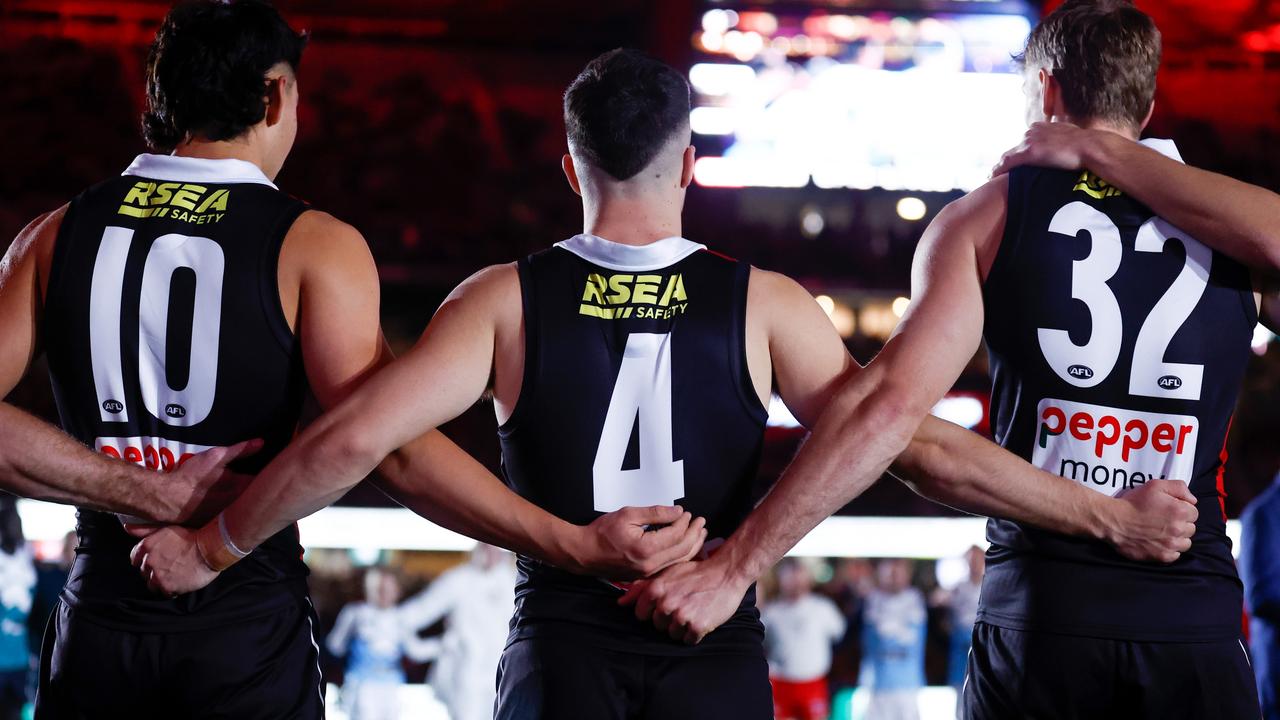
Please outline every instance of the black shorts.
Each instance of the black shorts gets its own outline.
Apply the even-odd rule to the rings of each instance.
[[[515,641],[504,651],[499,668],[498,695],[495,720],[560,720],[566,718],[589,718],[593,720],[706,720],[710,718],[733,718],[737,720],[771,720],[773,714],[772,697],[767,664],[763,656],[723,654],[668,656],[630,653],[602,648],[568,638],[541,636]]]
[[[1012,630],[981,623],[975,625],[960,713],[962,720],[1080,719],[1099,720],[1257,720],[1261,715],[1254,677],[1245,646],[1238,640],[1205,643],[1135,642]]]
[[[322,680],[318,664],[319,651],[314,638],[315,617],[309,601],[301,597],[298,603],[273,614],[207,630],[185,632],[143,633],[114,629],[77,615],[76,610],[59,601],[44,635],[35,720],[89,720],[123,718],[134,720],[229,718],[249,720],[321,720],[324,716]]]

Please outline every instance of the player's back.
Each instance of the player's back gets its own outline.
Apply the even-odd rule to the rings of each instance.
[[[711,540],[728,537],[754,505],[753,489],[767,414],[752,386],[746,363],[745,322],[749,266],[716,254],[683,238],[669,238],[638,248],[581,235],[518,262],[526,333],[524,381],[514,413],[500,429],[506,480],[517,492],[561,518],[581,525],[619,507],[678,504],[706,521]],[[518,637],[557,632],[589,633],[597,642],[625,649],[673,654],[734,646],[759,652],[761,633],[752,590],[732,619],[694,650],[672,640],[615,603],[621,592],[598,578],[578,577],[521,556],[513,633]]]
[[[63,427],[73,436],[106,454],[162,471],[172,469],[192,453],[253,438],[265,439],[264,450],[244,464],[246,473],[260,469],[287,444],[295,431],[305,384],[298,345],[281,308],[276,265],[285,235],[306,205],[278,191],[255,165],[240,161],[141,155],[123,175],[90,188],[71,202],[57,236],[45,308],[44,325],[52,383]],[[128,559],[134,541],[115,516],[82,509],[78,515],[79,549],[63,598],[68,604],[113,625],[156,631],[209,627],[271,612],[274,606],[295,602],[306,574],[295,528],[280,532],[205,589],[170,600],[149,591]]]
[[[985,329],[993,376],[992,423],[997,441],[1039,467],[1110,495],[1158,477],[1186,481],[1198,499],[1199,518],[1191,549],[1172,565],[1128,561],[1100,542],[1070,538],[1008,521],[992,520],[988,527],[990,549],[978,618],[996,626],[1141,641],[1232,641],[1240,632],[1241,592],[1225,531],[1221,484],[1226,436],[1248,356],[1256,313],[1248,270],[1166,223],[1137,202],[1089,174],[1025,167],[1010,174],[1006,230],[984,287],[986,312]],[[1170,142],[1148,141],[1160,151],[1177,155]]]

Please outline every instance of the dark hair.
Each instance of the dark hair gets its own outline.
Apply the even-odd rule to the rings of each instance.
[[[672,67],[644,53],[629,49],[614,49],[592,60],[569,86],[564,97],[564,111],[566,131],[571,148],[589,162],[619,180],[627,180],[643,170],[676,132],[687,126],[690,109],[690,91],[686,79]]]
[[[1127,0],[1068,0],[1044,19],[1029,35],[1024,53],[1018,59],[1025,64],[1048,67],[1062,89],[1064,104],[1071,115],[1084,119],[1103,119],[1139,128],[1147,116],[1155,95],[1156,79],[1162,52],[1161,35],[1152,19]]]
[[[147,59],[147,110],[143,115],[142,128],[145,141],[157,150],[169,151],[189,136],[199,136],[214,141],[234,138],[264,118],[266,108],[264,88],[266,73],[280,61],[297,70],[307,35],[293,31],[271,4],[262,0],[183,0],[171,9],[156,35]]]
[[[26,544],[21,518],[16,507],[16,498],[11,495],[5,494],[0,496],[0,549],[6,554],[11,555]]]

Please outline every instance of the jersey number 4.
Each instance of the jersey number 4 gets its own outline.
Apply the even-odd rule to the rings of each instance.
[[[625,506],[669,505],[685,495],[683,461],[673,459],[672,386],[670,334],[632,333],[628,337],[618,377],[613,390],[593,465],[594,509],[600,512],[611,512]],[[638,423],[639,467],[632,469],[622,469],[633,432]]]
[[[168,425],[182,427],[197,425],[207,417],[212,409],[216,387],[225,256],[220,246],[208,238],[169,234],[158,237],[150,247],[144,266],[139,299],[138,383],[147,412]],[[122,358],[125,351],[121,337],[124,274],[135,230],[119,227],[106,227],[95,261],[90,296],[90,345],[93,374],[101,418],[105,422],[128,422],[130,410],[126,396]],[[171,285],[176,271],[186,268],[196,277],[190,348],[190,372],[184,388],[171,388],[166,371]]]
[[[1123,337],[1123,319],[1119,304],[1108,283],[1118,270],[1122,259],[1122,244],[1118,229],[1109,217],[1081,201],[1061,207],[1050,222],[1049,231],[1073,237],[1084,230],[1092,241],[1088,256],[1072,263],[1072,297],[1084,303],[1090,314],[1092,328],[1087,343],[1077,346],[1066,330],[1038,328],[1038,339],[1046,361],[1063,380],[1078,387],[1095,387],[1111,374],[1120,356]],[[1204,365],[1164,362],[1164,356],[1174,336],[1193,312],[1207,286],[1212,262],[1212,251],[1192,238],[1174,237],[1176,230],[1161,218],[1152,218],[1140,227],[1134,244],[1137,252],[1163,253],[1167,239],[1174,239],[1185,248],[1186,260],[1181,272],[1144,320],[1134,345],[1129,384],[1130,395],[1187,400],[1200,399]]]

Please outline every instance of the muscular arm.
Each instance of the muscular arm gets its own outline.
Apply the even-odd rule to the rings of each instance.
[[[770,334],[780,392],[800,420],[808,425],[817,417],[813,435],[771,492],[702,568],[676,567],[627,595],[624,602],[636,602],[637,616],[653,616],[656,626],[693,643],[729,616],[749,584],[770,567],[807,532],[874,482],[897,456],[896,471],[911,479],[927,496],[973,511],[1008,517],[1061,531],[1111,540],[1122,550],[1170,561],[1189,545],[1195,512],[1166,513],[1174,499],[1143,495],[1143,506],[1156,504],[1162,512],[1143,514],[1123,503],[1039,470],[975,434],[925,415],[939,397],[949,389],[974,353],[981,338],[982,301],[978,247],[994,241],[1003,230],[1004,182],[996,181],[944,210],[923,237],[913,268],[913,303],[886,349],[865,370],[846,363],[838,380],[839,388],[828,402],[834,364],[822,364],[832,345],[830,324],[820,328],[812,307],[781,287],[773,305],[784,310]],[[799,371],[801,395],[788,398],[786,378]],[[1131,527],[1120,520],[1134,518],[1146,523]]]
[[[913,268],[913,301],[886,347],[865,369],[849,374],[818,418],[811,437],[767,497],[713,558],[738,574],[738,585],[758,577],[811,529],[873,483],[906,448],[932,405],[948,390],[976,350],[981,339],[982,297],[975,247],[988,234],[1002,231],[1004,219],[1004,185],[994,182],[946,208],[925,232]],[[784,322],[777,332],[787,332]]]
[[[320,364],[308,362],[308,376],[317,384],[316,367],[329,368],[328,391],[316,388],[321,403],[337,403],[264,469],[243,495],[223,512],[222,523],[210,523],[199,531],[203,557],[193,551],[194,539],[177,532],[150,537],[135,549],[134,561],[152,576],[153,586],[180,593],[208,583],[213,577],[201,562],[221,569],[235,560],[225,555],[227,538],[240,548],[252,548],[291,523],[335,501],[381,464],[390,492],[416,511],[465,533],[575,569],[581,557],[565,546],[584,532],[519,497],[445,438],[432,430],[464,412],[482,396],[488,385],[495,341],[495,317],[519,291],[514,266],[488,268],[466,281],[447,298],[414,348],[401,358],[387,363],[379,340],[360,347],[346,337],[334,337],[337,349],[356,348],[347,361],[338,361],[318,350]],[[631,558],[674,552],[660,567],[693,554],[704,530],[686,514],[668,509],[641,509],[642,519],[624,510],[596,521],[628,537],[617,546],[599,546],[607,531],[587,533],[602,552],[617,551],[600,562],[629,567]],[[340,335],[348,328],[369,328],[376,334],[376,275],[364,249],[364,257],[330,258],[321,272],[365,272],[368,276],[325,282],[326,309],[308,311],[307,286],[304,280],[301,324],[304,347],[326,333]],[[644,534],[646,522],[674,522],[669,529]],[[409,447],[384,462],[387,456],[411,443]]]
[[[1111,184],[1143,203],[1158,215],[1213,248],[1253,268],[1269,273],[1280,269],[1280,195],[1230,177],[1188,166],[1120,135],[1102,130],[1087,130],[1065,123],[1037,123],[1030,128],[1022,144],[1007,153],[995,170],[998,174],[1020,165],[1037,165],[1070,169],[1086,167]]]
[[[228,491],[237,487],[237,481],[222,469],[225,464],[251,448],[248,443],[207,453],[183,465],[183,469],[168,476],[100,456],[53,427],[10,406],[0,404],[0,486],[16,495],[167,522],[185,522],[196,514],[203,522],[211,505],[229,499]],[[30,364],[40,351],[39,326],[53,247],[66,207],[37,218],[18,235],[0,263],[0,398],[9,394],[26,373]]]

